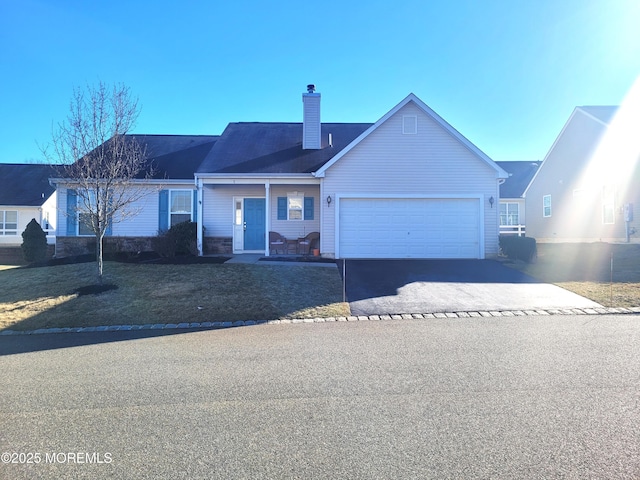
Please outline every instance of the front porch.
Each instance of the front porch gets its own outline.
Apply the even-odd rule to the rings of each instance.
[[[224,254],[297,255],[313,255],[313,248],[319,249],[320,222],[321,210],[320,180],[309,176],[292,178],[286,177],[275,179],[226,178],[198,178],[198,207],[197,212],[198,234],[198,251],[200,255],[215,253]],[[283,239],[280,244],[271,242],[274,235]],[[310,234],[314,234],[316,239],[309,239]]]

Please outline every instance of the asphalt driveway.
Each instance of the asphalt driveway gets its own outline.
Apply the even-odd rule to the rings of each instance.
[[[583,308],[600,307],[597,303],[556,286],[539,282],[533,278],[493,260],[346,260],[344,271],[346,278],[346,295],[353,315],[373,315],[407,313],[426,313],[472,311],[492,311]],[[340,262],[339,267],[342,275],[344,265]]]

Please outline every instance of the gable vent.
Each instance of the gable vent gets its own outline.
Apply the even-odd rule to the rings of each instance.
[[[413,115],[406,115],[402,117],[403,121],[402,134],[417,134],[417,116]]]

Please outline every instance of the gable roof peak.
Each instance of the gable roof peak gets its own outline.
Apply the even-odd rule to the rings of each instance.
[[[327,169],[334,164],[347,153],[385,122],[410,102],[412,102],[458,141],[473,154],[486,163],[498,172],[498,178],[508,178],[507,173],[483,152],[447,122],[413,93],[410,93],[401,101],[374,124],[318,170],[315,175],[319,177],[323,177]]]

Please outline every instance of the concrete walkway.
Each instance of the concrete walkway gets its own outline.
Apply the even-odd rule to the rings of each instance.
[[[298,262],[294,261],[280,261],[260,260],[263,258],[268,258],[263,254],[237,254],[224,263],[229,264],[250,264],[269,265],[292,266],[328,267],[332,268],[336,268],[336,263],[332,262],[328,262],[302,261]]]

